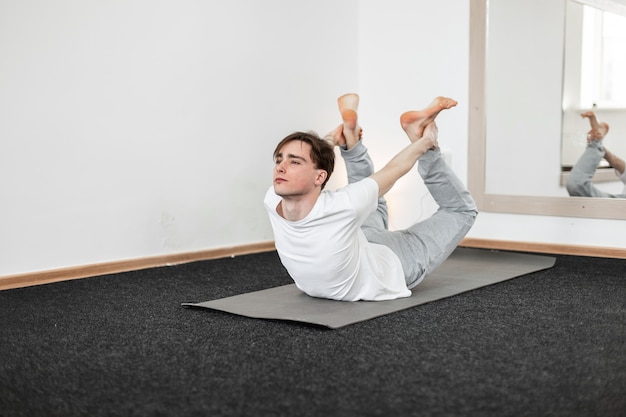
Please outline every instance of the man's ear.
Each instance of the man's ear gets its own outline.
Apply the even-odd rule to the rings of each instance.
[[[315,184],[318,185],[323,185],[326,180],[328,176],[328,175],[327,171],[319,169],[317,174]]]

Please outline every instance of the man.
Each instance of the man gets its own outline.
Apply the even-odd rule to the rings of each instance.
[[[626,198],[626,166],[625,161],[605,148],[602,142],[609,129],[608,123],[602,122],[598,122],[595,112],[589,111],[581,114],[581,117],[589,119],[591,129],[588,133],[587,138],[587,147],[571,171],[566,184],[566,188],[570,196],[594,197],[609,198]],[[621,194],[612,194],[599,189],[593,185],[592,180],[599,163],[604,158],[615,169],[616,173],[625,186]]]
[[[441,110],[455,106],[457,101],[439,96],[425,110],[405,112],[401,117],[401,124],[411,143],[379,171],[374,171],[373,164],[362,141],[357,112],[359,97],[355,94],[346,94],[338,100],[343,123],[324,139],[312,133],[297,132],[286,137],[277,146],[274,152],[275,165],[272,185],[266,194],[265,203],[275,235],[275,243],[280,259],[299,289],[311,296],[345,301],[368,300],[386,300],[410,296],[413,288],[448,257],[469,230],[477,214],[475,205],[469,193],[452,171],[445,164],[438,146],[438,130],[434,120]],[[418,171],[440,208],[433,216],[404,230],[389,232],[386,202],[383,197],[400,177],[406,174],[419,160]],[[346,163],[349,185],[336,191],[323,190],[334,168],[334,146],[338,146]]]

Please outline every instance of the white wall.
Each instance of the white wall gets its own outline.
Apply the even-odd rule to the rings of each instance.
[[[425,106],[437,95],[449,95],[460,101],[458,107],[439,116],[440,142],[449,153],[453,167],[464,182],[467,178],[467,136],[469,4],[466,0],[430,1],[323,0],[315,2],[288,0],[154,1],[142,0],[81,2],[77,0],[0,2],[0,193],[2,204],[0,223],[0,276],[62,267],[229,246],[271,240],[271,230],[262,206],[262,196],[270,183],[271,153],[278,140],[295,129],[331,130],[338,122],[335,98],[346,91],[358,91],[362,97],[361,114],[367,141],[377,166],[407,143],[397,121],[401,111]],[[470,236],[623,247],[623,241],[609,236],[625,222],[549,218],[535,224],[533,217],[481,214]],[[401,227],[427,215],[433,208],[414,172],[389,196],[394,227]],[[551,233],[544,225],[567,223],[568,235],[559,226]],[[509,226],[525,220],[524,231]],[[333,184],[342,184],[340,166]]]
[[[396,0],[383,2],[376,0],[360,1],[360,49],[359,58],[361,105],[360,119],[364,129],[364,135],[376,166],[380,167],[397,152],[409,143],[399,124],[399,117],[404,111],[425,108],[436,96],[443,95],[456,99],[459,103],[455,108],[442,112],[438,117],[439,143],[451,160],[451,165],[465,183],[467,176],[468,97],[469,11],[469,2],[462,0],[443,3],[426,1]],[[431,214],[436,208],[415,169],[398,182],[387,196],[390,213],[390,227],[395,229],[406,227]]]
[[[335,98],[344,91],[357,89],[358,71],[357,46],[357,2],[326,0],[311,2],[287,0],[151,1],[20,0],[0,2],[0,190],[2,204],[0,222],[0,275],[170,253],[185,252],[273,239],[262,203],[263,194],[270,184],[273,148],[279,139],[297,129],[330,129],[337,121]],[[347,26],[346,16],[354,22]]]

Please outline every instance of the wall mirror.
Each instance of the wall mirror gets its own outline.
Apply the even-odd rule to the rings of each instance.
[[[470,0],[470,65],[469,186],[481,211],[492,212],[614,219],[626,219],[626,199],[570,197],[562,184],[563,170],[563,140],[565,64],[566,18],[569,0],[545,2],[541,0]],[[626,0],[583,0],[598,7],[612,4],[619,10],[626,10]],[[579,116],[578,126],[585,134],[588,129],[588,122]]]
[[[599,120],[609,123],[610,128],[609,133],[604,140],[605,147],[617,155],[626,156],[626,85],[626,8],[619,3],[610,1],[566,0],[565,26],[563,92],[562,108],[563,112],[561,162],[563,172],[562,184],[586,146],[586,129],[589,125],[587,120],[582,120],[580,116],[582,112],[592,110]],[[623,183],[617,180],[613,170],[607,161],[602,160],[593,179],[597,187],[613,194],[622,193]]]

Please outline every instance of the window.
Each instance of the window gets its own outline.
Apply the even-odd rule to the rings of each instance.
[[[580,102],[583,107],[622,108],[626,108],[626,17],[584,5],[583,16],[582,44],[581,93]]]

